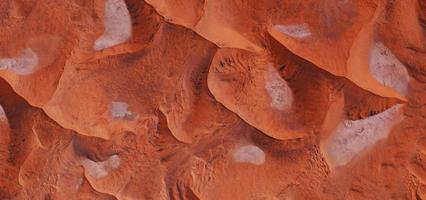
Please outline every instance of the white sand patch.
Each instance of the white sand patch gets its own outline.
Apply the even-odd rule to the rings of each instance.
[[[104,15],[104,25],[105,29],[103,35],[96,40],[94,46],[94,50],[100,50],[114,46],[125,42],[131,38],[132,34],[132,30],[131,17],[124,1],[125,0],[106,0]]]
[[[7,121],[7,117],[5,112],[2,106],[0,104],[0,122],[3,121]]]
[[[112,155],[108,160],[101,162],[96,162],[89,159],[85,159],[83,162],[83,166],[85,170],[88,175],[97,179],[99,179],[107,176],[109,173],[111,171],[118,168],[120,165],[120,159],[118,155]]]
[[[274,27],[273,27],[275,30],[287,35],[291,37],[300,39],[305,38],[311,35],[311,33],[307,24],[303,23],[305,24],[293,25],[274,25]]]
[[[12,58],[4,58],[0,59],[0,70],[7,70],[19,75],[28,75],[36,71],[39,61],[39,59],[36,53],[30,48],[26,48],[20,53],[18,57]]]
[[[240,147],[234,151],[233,156],[235,161],[237,162],[248,163],[256,165],[260,165],[264,163],[265,161],[265,154],[259,147],[252,145],[248,145]]]
[[[76,183],[75,186],[75,190],[78,191],[81,187],[84,181],[83,178],[79,178]]]
[[[335,166],[341,166],[346,164],[354,158],[358,154],[377,143],[379,141],[386,138],[394,126],[403,119],[402,111],[402,105],[396,105],[379,114],[360,120],[346,120],[339,124],[332,139],[326,146],[326,152],[330,158],[334,161]]]
[[[110,110],[111,115],[113,119],[133,119],[134,117],[134,112],[133,114],[130,110],[129,112],[129,106],[127,103],[123,102],[117,102],[115,101],[111,103]]]
[[[288,85],[286,81],[282,78],[277,70],[271,64],[268,66],[268,70],[265,76],[266,84],[265,83],[265,88],[267,92],[271,98],[271,106],[277,109],[282,110],[287,110],[291,108],[293,101],[293,95],[291,89]]]
[[[369,60],[369,66],[370,64],[369,70],[371,75],[382,84],[387,87],[391,88],[395,90],[403,95],[407,95],[407,89],[409,80],[409,76],[408,72],[406,68],[386,46],[383,43],[379,42],[375,43],[371,50]]]

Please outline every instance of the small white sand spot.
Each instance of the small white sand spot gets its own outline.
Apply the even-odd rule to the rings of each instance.
[[[130,111],[129,110],[129,106],[128,104],[124,102],[115,101],[111,103],[110,108],[110,112],[113,119],[125,119],[130,120],[134,118],[135,116],[135,114]]]
[[[346,120],[339,124],[331,141],[327,144],[326,149],[327,154],[334,160],[336,166],[341,166],[346,164],[352,160],[358,154],[377,143],[379,140],[386,139],[393,127],[403,119],[403,116],[401,110],[403,106],[398,104],[379,114],[360,120]]]
[[[132,30],[131,17],[129,12],[124,1],[122,0],[106,0],[104,16],[104,25],[105,29],[103,35],[98,38],[95,42],[94,47],[95,50],[100,50],[114,46],[125,42],[131,38],[132,34]]]
[[[84,181],[83,178],[79,178],[76,183],[75,186],[75,190],[78,191],[81,187]]]
[[[108,176],[109,172],[116,169],[120,166],[120,159],[118,155],[113,155],[105,161],[101,162],[96,162],[89,159],[85,159],[83,162],[83,166],[87,172],[89,176],[99,179]]]
[[[0,121],[7,121],[7,117],[5,112],[2,106],[0,104]]]
[[[293,103],[293,96],[291,88],[288,85],[286,81],[282,78],[277,70],[271,64],[268,66],[268,70],[265,76],[266,84],[265,83],[265,88],[267,92],[271,98],[271,106],[279,110],[286,110],[290,109]]]
[[[409,78],[408,72],[406,68],[386,46],[380,42],[376,42],[372,48],[370,53],[369,64],[370,65],[369,70],[371,75],[384,86],[391,88],[403,95],[407,94]]]
[[[286,25],[274,25],[274,27],[273,27],[275,30],[287,35],[291,37],[300,39],[305,38],[311,35],[311,33],[307,24],[305,22],[304,24]]]
[[[237,162],[254,164],[255,165],[262,165],[265,161],[265,153],[258,147],[254,145],[248,145],[240,147],[234,151],[233,156],[235,161]]]
[[[33,73],[39,68],[37,68],[39,61],[39,59],[36,53],[30,48],[25,48],[17,57],[13,58],[4,58],[0,59],[0,70],[7,70],[19,75],[28,75]]]

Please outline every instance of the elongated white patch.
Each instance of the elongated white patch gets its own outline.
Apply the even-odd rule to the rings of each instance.
[[[379,114],[359,120],[346,120],[339,124],[331,141],[326,146],[326,152],[334,162],[335,166],[341,166],[346,164],[359,153],[375,144],[380,140],[385,139],[388,135],[393,127],[403,119],[403,116],[401,110],[403,105],[396,105]]]
[[[79,178],[76,183],[75,186],[75,190],[78,191],[81,187],[84,181],[83,178]]]
[[[0,121],[7,121],[6,113],[5,112],[2,106],[0,104]]]
[[[256,165],[260,165],[264,163],[265,161],[265,153],[258,147],[254,145],[247,145],[245,146],[239,147],[239,148],[235,150],[233,156],[235,161],[238,162],[248,163]]]
[[[383,43],[379,42],[375,43],[370,52],[369,65],[370,65],[369,70],[371,75],[382,84],[386,86],[395,90],[403,95],[407,95],[407,90],[409,78],[409,74],[406,68],[386,46]]]
[[[102,178],[107,176],[111,170],[117,169],[120,165],[120,159],[118,155],[113,155],[105,161],[101,162],[96,162],[89,159],[85,159],[83,162],[83,166],[89,176],[93,177],[97,179]]]
[[[123,102],[112,102],[111,105],[110,110],[112,118],[117,119],[132,119],[134,118],[134,114],[130,111],[129,110],[129,106],[127,103]]]
[[[28,75],[36,71],[39,61],[39,59],[36,53],[30,48],[27,48],[22,51],[18,57],[12,58],[4,58],[0,59],[0,70],[7,70],[19,75]]]
[[[300,39],[303,38],[307,37],[311,35],[311,33],[307,24],[302,24],[298,25],[274,25],[274,27],[273,28],[278,31],[291,37]]]
[[[104,15],[104,24],[105,30],[102,36],[98,38],[95,42],[94,47],[95,50],[100,50],[114,46],[125,42],[131,38],[132,34],[132,29],[131,18],[128,10],[124,1],[122,0],[106,0]]]
[[[277,109],[282,110],[287,110],[291,108],[293,101],[293,95],[291,89],[288,85],[286,81],[282,78],[277,70],[271,64],[268,66],[268,70],[265,76],[266,84],[265,83],[265,88],[271,98],[271,106]]]

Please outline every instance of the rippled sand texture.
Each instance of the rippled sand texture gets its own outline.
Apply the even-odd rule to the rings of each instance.
[[[176,199],[199,200],[248,200],[349,199],[353,200],[398,199],[426,199],[426,1],[419,0],[200,0],[1,0],[0,8],[0,200],[171,200]]]

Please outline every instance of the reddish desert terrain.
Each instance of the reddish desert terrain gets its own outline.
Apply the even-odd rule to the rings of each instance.
[[[426,200],[426,1],[422,0],[0,0],[0,200],[244,200]]]

